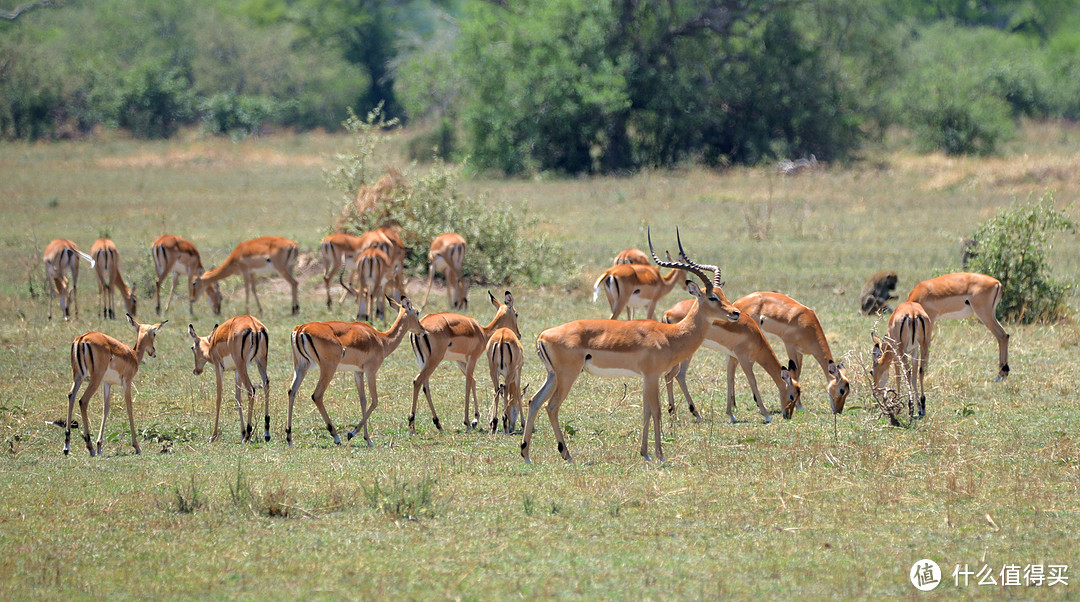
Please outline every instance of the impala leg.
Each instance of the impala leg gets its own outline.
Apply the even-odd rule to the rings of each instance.
[[[558,417],[558,413],[562,403],[568,394],[573,383],[573,378],[571,382],[567,383],[560,381],[559,385],[556,389],[552,399],[547,403],[547,413],[556,438],[558,450],[566,462],[572,462],[572,458],[562,430],[559,424]]]
[[[253,434],[253,414],[255,399],[255,388],[251,381],[248,371],[251,362],[247,361],[237,365],[238,385],[243,386],[244,391],[246,391],[248,396],[248,410],[246,426],[246,430],[244,436],[245,441],[250,441]]]
[[[479,417],[479,408],[475,390],[475,381],[474,374],[475,360],[471,359],[465,362],[458,362],[458,365],[465,377],[465,413],[463,422],[466,430],[472,429],[478,427]],[[473,405],[473,419],[470,423],[470,416],[469,412],[470,404],[470,394]]]
[[[92,437],[90,424],[88,416],[88,409],[90,400],[102,383],[105,371],[101,369],[100,374],[95,373],[91,373],[87,387],[79,401],[80,413],[84,430],[83,436],[84,441],[91,457],[95,456],[95,449],[91,441]]]
[[[442,360],[445,354],[445,349],[436,348],[431,346],[429,338],[425,335],[419,336],[414,334],[410,336],[415,355],[417,359],[420,372],[413,382],[413,391],[412,410],[408,420],[411,434],[415,434],[415,419],[419,393],[422,388],[432,414],[433,423],[438,430],[442,430],[430,393],[429,379],[431,374]]]
[[[234,375],[234,392],[235,406],[238,412],[240,425],[241,443],[248,442],[250,431],[250,426],[246,424],[243,411],[243,401],[242,394],[243,388],[241,375],[242,367],[237,365]]]
[[[252,297],[254,298],[256,303],[257,309],[260,315],[264,314],[262,306],[257,294],[255,273],[248,272],[247,275],[248,280],[248,284],[250,288]]]
[[[73,384],[68,396],[68,413],[65,431],[65,441],[63,449],[63,454],[68,455],[70,451],[70,442],[71,430],[75,400],[79,389],[83,381],[83,375],[77,371],[73,379]]]
[[[100,425],[99,432],[96,442],[98,456],[102,455],[103,437],[105,425],[109,414],[111,397],[111,385],[107,383],[103,383],[102,387],[103,393],[103,412]]]
[[[377,394],[375,388],[375,381],[374,374],[368,375],[368,384],[372,399],[371,407],[369,408],[364,391],[364,372],[358,371],[354,373],[354,378],[362,411],[360,420],[355,428],[347,434],[347,440],[350,440],[359,433],[362,428],[365,441],[369,447],[374,446],[370,438],[367,427],[367,420],[377,404]]]
[[[337,368],[337,362],[333,362],[332,365],[320,366],[320,377],[311,398],[323,419],[328,431],[332,436],[335,444],[339,446],[341,442],[340,437],[329,416],[323,402],[323,397],[325,392],[332,380]]]
[[[125,402],[132,439],[132,444],[136,454],[141,454],[141,449],[137,437],[137,433],[133,416],[133,412],[131,390],[131,381],[124,381],[124,388]]]
[[[493,357],[489,357],[489,374],[494,391],[494,396],[492,404],[490,425],[492,434],[496,432],[498,427],[498,420],[497,416],[500,396],[504,393],[499,383],[498,364]]]
[[[759,409],[765,420],[765,423],[771,423],[771,416],[764,404],[761,396],[753,370],[753,363],[748,360],[744,361],[739,361],[742,369],[747,378],[749,384],[755,401]],[[780,406],[783,408],[783,398]]]
[[[285,280],[289,283],[291,290],[292,305],[291,308],[291,314],[295,316],[299,313],[298,294],[298,282],[287,267],[286,269],[280,270]]]
[[[552,395],[556,390],[559,379],[550,366],[546,365],[548,372],[546,380],[530,401],[523,431],[523,439],[521,445],[521,454],[526,463],[531,463],[529,452],[531,440],[537,415],[540,408]],[[564,451],[564,446],[560,444],[560,452]],[[541,350],[541,357],[543,360],[543,354]],[[556,412],[556,423],[557,421],[557,410]]]
[[[75,317],[77,318],[79,314],[79,309],[77,293],[78,263],[77,260],[71,267],[72,281],[72,285],[69,292],[69,305],[74,305],[74,309]]]
[[[796,346],[784,343],[789,359],[789,368],[792,377],[795,381],[799,381],[801,376],[801,370],[803,366],[803,355]],[[801,395],[796,404],[796,410],[802,411]]]
[[[294,377],[288,392],[289,399],[286,432],[286,441],[289,446],[293,446],[292,431],[292,427],[295,398],[301,385],[310,366],[305,360],[294,361]]]
[[[223,370],[220,364],[215,364],[216,388],[216,399],[214,425],[211,436],[209,440],[210,443],[214,442],[218,435],[219,431],[219,423],[222,400],[223,385],[222,380],[222,372]]]
[[[726,412],[732,424],[736,422],[733,413],[735,406],[735,397],[734,384],[735,370],[739,361],[733,356],[729,356],[727,363],[727,401]]]
[[[925,331],[924,342],[920,350],[921,356],[918,373],[919,379],[919,393],[920,391],[918,412],[920,417],[925,417],[925,384],[924,380],[930,351],[931,339],[931,332],[928,326]]]
[[[1008,344],[1010,336],[1004,329],[998,321],[996,317],[996,311],[997,301],[988,307],[982,304],[978,307],[972,305],[976,316],[990,331],[994,335],[998,342],[999,352],[999,373],[997,377],[998,381],[1003,380],[1009,375],[1010,369],[1008,362]],[[1000,300],[1000,292],[995,293]]]
[[[269,380],[267,370],[267,362],[265,357],[256,358],[256,364],[259,371],[262,382],[264,394],[264,439],[267,443],[271,440],[270,431],[269,398]]]
[[[661,412],[659,396],[659,380],[658,376],[650,376],[645,379],[646,383],[645,390],[645,400],[649,406],[653,421],[655,448],[655,458],[664,463],[666,459],[662,451],[661,432]]]

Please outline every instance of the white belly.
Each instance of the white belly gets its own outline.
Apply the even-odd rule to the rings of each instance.
[[[450,361],[459,362],[466,362],[470,359],[468,355],[454,352],[449,349],[445,355],[445,359]]]
[[[362,367],[356,364],[349,363],[342,361],[338,366],[338,371],[353,372],[360,372]]]
[[[641,373],[625,368],[604,368],[596,366],[593,362],[586,362],[584,368],[589,373],[593,375],[605,378],[634,377],[640,377]]]
[[[235,371],[236,367],[235,363],[231,354],[227,354],[222,359],[222,366],[224,371]]]
[[[254,274],[263,275],[270,274],[276,272],[276,270],[271,262],[268,261],[264,263],[260,263],[257,267],[255,267],[250,271]]]
[[[646,308],[650,305],[652,301],[643,297],[641,297],[639,293],[634,293],[630,298],[627,303],[627,307],[636,308]]]
[[[721,345],[717,342],[711,339],[706,339],[701,345],[712,350],[717,351],[729,356],[733,356],[734,355],[731,350]]]
[[[185,264],[179,261],[174,264],[174,271],[179,274],[188,275],[190,274],[189,267]]]
[[[973,310],[969,305],[965,305],[964,308],[959,311],[948,313],[939,314],[938,319],[963,319],[973,315]]]
[[[109,368],[106,372],[103,378],[103,382],[110,385],[121,385],[120,375],[115,369]]]
[[[433,266],[436,271],[445,273],[447,269],[448,265],[444,259],[441,255],[438,255],[433,262]]]

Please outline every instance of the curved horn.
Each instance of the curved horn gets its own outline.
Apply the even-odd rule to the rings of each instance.
[[[651,239],[651,227],[647,232],[648,241],[651,254],[655,263],[660,266],[676,269],[684,269],[696,275],[703,283],[707,291],[711,292],[714,286],[701,267],[687,259],[681,245],[681,239],[679,242],[681,262],[666,261],[660,260],[656,254]],[[678,228],[677,230],[677,239],[678,237]]]
[[[703,271],[707,270],[713,272],[713,277],[712,282],[713,288],[722,288],[723,284],[721,281],[721,272],[719,267],[711,264],[699,264],[688,258],[681,244],[681,238],[677,227],[677,240],[679,245],[680,257],[681,261],[694,266]]]

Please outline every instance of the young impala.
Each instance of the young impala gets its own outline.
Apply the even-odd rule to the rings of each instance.
[[[312,395],[312,399],[336,444],[340,444],[340,438],[323,404],[324,393],[339,369],[353,372],[361,407],[361,418],[356,427],[347,434],[350,441],[361,429],[368,446],[372,445],[367,428],[367,421],[379,403],[376,386],[377,372],[387,357],[397,348],[408,331],[417,335],[426,334],[420,323],[418,312],[407,297],[403,297],[400,304],[390,300],[391,305],[398,307],[398,315],[388,331],[381,332],[367,324],[358,322],[349,323],[336,321],[307,323],[296,327],[290,335],[294,365],[294,377],[289,390],[289,404],[286,436],[288,444],[292,446],[292,423],[295,398],[307,372],[313,366],[318,365],[320,377]],[[364,393],[364,380],[366,374],[372,403],[369,408]]]
[[[249,312],[249,295],[254,296],[259,313],[263,311],[257,295],[255,284],[255,275],[276,270],[290,284],[292,296],[292,316],[299,312],[298,297],[298,283],[292,272],[298,258],[298,248],[296,243],[288,239],[280,237],[265,236],[240,243],[220,266],[205,272],[195,279],[193,301],[215,283],[231,275],[240,275],[245,283],[245,312]]]
[[[189,323],[189,335],[193,338],[194,367],[193,374],[200,375],[203,371],[206,363],[210,361],[214,365],[216,380],[216,400],[214,426],[209,442],[213,442],[218,437],[220,413],[222,402],[223,372],[235,371],[235,399],[240,421],[241,443],[250,441],[253,431],[253,413],[255,397],[255,387],[251,381],[250,369],[253,362],[259,371],[264,395],[264,440],[270,441],[269,394],[268,390],[269,380],[267,375],[268,335],[266,327],[257,319],[249,315],[242,315],[231,318],[213,330],[207,337],[200,337]],[[247,421],[243,415],[242,391],[246,391],[249,399]]]
[[[890,364],[896,364],[896,390],[899,395],[901,389],[901,370],[905,374],[909,388],[909,420],[914,416],[912,399],[918,398],[918,417],[925,417],[925,399],[924,376],[931,343],[932,323],[930,316],[920,304],[914,302],[906,301],[897,306],[890,316],[888,323],[888,333],[885,341],[872,333],[874,345],[872,352],[872,377],[876,391],[882,391],[886,388]]]
[[[94,260],[94,268],[99,286],[99,305],[103,318],[114,319],[114,288],[119,292],[128,314],[136,315],[137,300],[134,287],[128,288],[121,275],[119,265],[119,254],[114,242],[106,238],[101,238],[94,242],[89,253]]]
[[[793,361],[792,377],[801,383],[801,372],[804,354],[810,354],[815,358],[825,374],[832,412],[842,413],[850,387],[844,364],[834,362],[827,339],[814,311],[791,298],[776,292],[755,292],[735,301],[734,305],[757,321],[763,333],[775,336],[783,341],[789,360]],[[802,409],[800,402],[796,408]]]
[[[529,448],[537,413],[545,401],[560,453],[567,462],[572,459],[558,421],[559,409],[582,370],[601,377],[641,377],[643,382],[643,422],[640,453],[648,462],[648,434],[651,417],[655,436],[655,456],[662,461],[659,394],[659,379],[692,355],[705,339],[709,327],[714,320],[737,321],[740,313],[725,297],[720,287],[720,270],[717,266],[695,264],[687,258],[679,240],[680,262],[661,261],[653,251],[650,234],[649,246],[657,265],[691,272],[702,281],[704,289],[689,281],[686,288],[694,298],[685,317],[674,325],[648,320],[621,321],[610,319],[591,319],[571,321],[543,331],[537,341],[538,354],[547,371],[546,381],[530,401],[520,454],[530,463]],[[713,272],[712,281],[706,274],[706,270]]]
[[[186,275],[189,304],[189,313],[193,315],[193,306],[195,299],[193,282],[205,272],[198,249],[193,243],[181,237],[165,233],[154,240],[151,249],[157,277],[155,287],[156,313],[161,315],[160,291],[161,285],[170,273],[175,277],[166,303],[165,312],[169,309],[181,274]],[[222,299],[219,284],[215,283],[206,290],[209,303],[214,314],[220,315]]]
[[[105,424],[110,410],[111,386],[122,386],[129,422],[132,444],[137,454],[141,452],[133,416],[132,399],[132,383],[144,355],[156,357],[154,342],[156,335],[167,320],[150,326],[138,324],[131,315],[127,315],[128,322],[136,331],[136,342],[133,348],[101,332],[89,332],[78,337],[73,341],[70,354],[73,382],[68,398],[68,411],[63,452],[66,456],[70,450],[71,427],[76,396],[84,380],[89,382],[79,401],[85,444],[91,456],[95,456],[95,449],[92,443],[88,411],[89,402],[99,387],[103,388],[103,412],[97,440],[96,455],[101,456]]]
[[[777,385],[783,417],[789,419],[800,398],[800,388],[790,369],[782,366],[755,320],[741,309],[737,321],[714,321],[709,328],[702,346],[727,354],[727,405],[726,412],[731,422],[735,422],[733,411],[735,404],[734,382],[736,366],[741,367],[748,380],[755,401],[766,423],[771,422],[771,417],[762,400],[753,371],[753,364],[759,364]],[[686,374],[692,358],[688,358],[665,376],[669,404],[669,413],[674,414],[675,408],[672,378],[676,378],[687,401],[689,409],[698,422],[701,417],[694,404],[686,384]],[[690,310],[694,299],[679,302],[663,314],[664,323],[675,323],[684,318]]]
[[[464,424],[466,429],[476,427],[479,422],[479,407],[477,399],[474,372],[477,363],[482,356],[493,333],[500,328],[507,328],[520,338],[517,321],[518,315],[510,292],[506,290],[502,304],[489,292],[489,299],[492,305],[497,308],[497,313],[489,325],[483,327],[472,317],[450,313],[429,314],[420,321],[425,333],[411,335],[411,343],[421,371],[413,381],[412,411],[408,420],[411,432],[415,434],[415,418],[419,393],[422,388],[432,414],[432,421],[438,430],[442,428],[431,398],[429,382],[430,376],[444,359],[456,362],[465,376],[465,413]],[[470,423],[469,414],[470,395],[474,408],[474,418]]]
[[[674,269],[665,276],[661,275],[659,269],[651,265],[627,264],[617,264],[605,271],[595,282],[593,299],[595,303],[602,286],[605,291],[612,311],[611,319],[617,319],[620,313],[626,308],[628,318],[632,319],[632,308],[643,307],[647,308],[647,319],[654,320],[656,305],[661,299],[673,290],[677,283],[685,281],[685,271],[681,269]]]
[[[432,286],[435,272],[440,271],[445,274],[447,283],[447,292],[451,308],[455,310],[466,310],[468,301],[467,296],[468,285],[463,275],[464,255],[466,248],[466,240],[458,234],[450,232],[439,235],[432,241],[429,253],[429,275],[426,294],[421,307],[425,305]]]
[[[1008,350],[1009,335],[996,319],[996,308],[1002,297],[1002,283],[995,278],[977,273],[952,273],[921,282],[910,293],[906,300],[921,304],[930,320],[931,330],[938,320],[948,318],[963,319],[974,314],[990,331],[998,341],[999,353],[999,368],[998,381],[1005,379],[1009,375]]]
[[[500,328],[493,333],[486,347],[490,374],[495,393],[492,406],[490,424],[491,432],[495,433],[498,428],[498,400],[503,397],[503,431],[508,434],[512,432],[519,417],[524,421],[524,413],[522,409],[521,371],[524,357],[522,345],[517,335],[510,328]]]
[[[43,256],[46,275],[46,286],[49,290],[50,295],[49,304],[49,319],[52,320],[52,300],[54,292],[58,295],[61,308],[64,313],[64,319],[68,320],[70,316],[70,304],[74,304],[76,318],[78,314],[77,285],[80,258],[84,259],[93,267],[96,263],[90,256],[80,251],[74,242],[66,239],[55,239],[46,246]],[[70,283],[63,272],[69,272],[71,276]]]

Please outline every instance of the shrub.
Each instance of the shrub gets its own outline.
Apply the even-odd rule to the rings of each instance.
[[[134,136],[145,138],[167,138],[177,131],[180,125],[187,122],[193,117],[194,95],[188,88],[188,83],[179,69],[158,61],[150,61],[134,69],[122,84],[117,109],[117,122],[119,126],[128,128]]]
[[[427,252],[432,239],[445,232],[457,232],[466,239],[469,249],[465,256],[464,273],[475,282],[506,284],[524,282],[535,285],[552,283],[567,270],[568,261],[562,248],[545,235],[532,232],[537,221],[522,210],[495,204],[485,195],[464,196],[457,189],[463,174],[464,164],[453,165],[437,160],[428,172],[410,180],[410,186],[399,187],[368,210],[358,212],[353,202],[360,187],[372,183],[377,172],[371,164],[385,138],[380,113],[377,108],[363,121],[351,115],[344,127],[353,134],[355,141],[354,153],[337,155],[338,166],[325,173],[328,184],[343,193],[346,209],[346,229],[359,233],[390,224],[398,225],[408,250],[406,265],[416,273],[427,272]]]
[[[205,132],[217,135],[229,135],[235,139],[259,133],[262,127],[266,122],[274,120],[280,111],[279,104],[274,99],[263,96],[252,96],[229,93],[222,93],[203,100],[200,104],[201,121]]]
[[[1026,323],[1058,320],[1067,312],[1065,297],[1074,286],[1051,277],[1048,253],[1051,248],[1051,236],[1057,232],[1076,233],[1076,223],[1054,208],[1054,195],[1047,193],[1036,202],[1017,204],[1003,211],[977,229],[973,235],[976,254],[967,266],[972,270],[992,275],[1002,282],[1004,290],[997,314],[1004,319]]]

